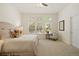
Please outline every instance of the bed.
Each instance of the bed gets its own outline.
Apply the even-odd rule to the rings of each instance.
[[[21,37],[17,38],[12,38],[4,40],[4,43],[2,47],[2,54],[4,55],[8,54],[6,55],[35,55],[35,54],[37,50],[38,40],[39,42],[37,35],[33,34],[35,35],[31,34],[27,34],[29,35],[22,35]]]
[[[0,40],[1,38],[0,45],[0,53],[4,55],[17,55],[15,54],[20,55],[35,55],[35,54],[37,50],[36,50],[38,42],[37,34],[33,34],[35,33],[31,34],[23,35],[18,38],[10,38],[10,33],[11,29],[14,30],[15,28],[16,27],[12,24],[5,22],[0,22],[0,36],[1,34]],[[21,27],[20,29],[22,30]],[[18,27],[17,26],[17,28],[18,28]],[[5,34],[6,34],[6,35],[5,36]],[[2,42],[4,43],[1,43]]]

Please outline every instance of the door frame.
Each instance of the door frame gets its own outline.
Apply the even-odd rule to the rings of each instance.
[[[70,45],[73,46],[72,41],[72,22],[73,18],[72,20],[73,16],[70,16]]]

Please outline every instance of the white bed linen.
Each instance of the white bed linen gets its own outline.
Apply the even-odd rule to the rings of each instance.
[[[3,50],[5,52],[16,52],[29,51],[33,51],[35,48],[37,44],[38,40],[37,35],[35,35],[31,34],[33,35],[29,34],[28,35],[24,35],[18,38],[14,38],[8,39],[4,41]]]

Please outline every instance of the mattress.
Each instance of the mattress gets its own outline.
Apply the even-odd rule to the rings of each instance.
[[[32,51],[32,53],[37,45],[38,41],[37,35],[33,35],[29,34],[27,35],[22,35],[22,36],[18,38],[14,38],[6,39],[4,42],[2,51],[5,52],[17,52],[28,51]]]

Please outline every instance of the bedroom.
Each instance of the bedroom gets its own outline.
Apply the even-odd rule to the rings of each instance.
[[[71,29],[70,24],[71,19],[74,15],[78,15],[79,5],[78,3],[0,3],[0,55],[5,56],[3,55],[8,56],[47,56],[45,55],[50,56],[59,55],[57,56],[64,55],[79,55],[79,48],[78,50],[79,45],[78,45],[79,43],[76,44],[75,42],[71,42],[71,36],[70,29],[71,31],[70,27]],[[60,21],[62,21],[63,19],[65,23],[64,27],[60,26],[61,27],[59,31],[59,25]],[[78,39],[77,42],[79,42]],[[78,48],[75,48],[76,47]]]

